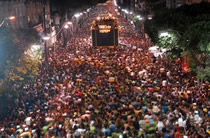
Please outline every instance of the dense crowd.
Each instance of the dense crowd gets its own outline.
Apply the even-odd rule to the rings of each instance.
[[[198,85],[197,80],[193,74],[189,73],[182,73],[180,59],[173,60],[163,55],[158,57],[153,56],[148,49],[150,45],[147,39],[139,37],[138,35],[130,35],[122,29],[120,33],[120,41],[121,45],[115,49],[96,49],[91,47],[90,29],[90,24],[93,18],[105,10],[95,7],[92,12],[89,19],[87,20],[88,24],[84,24],[67,44],[66,48],[59,47],[54,52],[50,51],[49,58],[49,71],[47,74],[43,65],[40,75],[33,83],[24,84],[19,88],[21,92],[18,99],[9,108],[9,114],[4,120],[0,120],[0,137],[8,137],[12,138],[19,137],[31,137],[35,138],[44,137],[65,137],[69,138],[74,137],[111,137],[115,138],[140,137],[165,137],[185,137],[208,137],[210,133],[210,123],[209,99],[208,95],[210,83],[205,81],[200,88]],[[127,29],[132,25],[126,21],[126,24],[120,24]]]

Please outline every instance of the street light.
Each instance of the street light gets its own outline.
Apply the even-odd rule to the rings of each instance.
[[[42,39],[46,41],[50,39],[50,37],[48,36],[44,36]]]
[[[5,22],[7,20],[13,20],[17,17],[13,16],[8,16],[10,17],[7,17],[1,22],[0,27],[2,27],[2,26]]]
[[[160,35],[160,37],[168,36],[170,34],[167,32],[161,32]]]
[[[148,19],[151,20],[152,20],[152,15],[148,15]]]
[[[88,12],[92,9],[90,8],[86,10],[88,11],[86,12]]]
[[[65,24],[64,27],[66,29],[70,28],[69,27],[68,24]]]
[[[139,17],[138,20],[142,21],[144,19],[141,17]]]
[[[127,15],[129,13],[126,9],[125,12]]]
[[[78,13],[74,15],[76,18],[77,18],[81,15]]]
[[[15,16],[12,16],[8,17],[8,19],[12,20],[16,18]]]
[[[66,23],[69,25],[72,25],[72,22],[70,21]]]
[[[138,18],[141,18],[141,16],[139,15],[135,16]]]

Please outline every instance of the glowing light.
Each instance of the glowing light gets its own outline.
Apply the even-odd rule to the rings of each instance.
[[[114,5],[117,6],[116,0],[114,0]]]
[[[168,36],[168,32],[162,32],[161,34],[160,32],[160,37]]]
[[[74,15],[76,18],[77,18],[81,15],[78,13]]]
[[[141,17],[137,19],[142,20],[144,19]]]
[[[88,11],[86,12],[88,12],[92,9],[90,8],[86,10]]]
[[[64,27],[66,29],[70,28],[69,27],[68,24],[65,24]]]
[[[133,14],[133,12],[130,12],[130,14]]]
[[[72,22],[70,21],[66,23],[69,25],[72,25]]]
[[[141,18],[141,16],[139,15],[135,16],[138,18]]]
[[[151,20],[152,19],[152,15],[148,15],[148,19]]]
[[[41,39],[45,40],[49,40],[51,38],[49,36],[45,36]]]
[[[12,20],[16,18],[15,16],[10,16],[9,19]]]
[[[127,15],[129,13],[126,9],[125,12]]]

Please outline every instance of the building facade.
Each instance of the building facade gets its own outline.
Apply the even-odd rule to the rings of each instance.
[[[5,26],[16,29],[21,28],[27,28],[36,26],[43,23],[43,16],[44,18],[43,11],[43,0],[1,0],[0,3],[0,22],[4,20],[6,18],[10,16],[14,16],[16,17],[15,20],[9,21],[11,20],[6,20],[4,24]],[[49,25],[50,23],[50,9],[49,0],[46,0],[45,13],[46,17],[46,24]],[[48,25],[47,27],[49,27]]]
[[[166,0],[166,8],[170,9],[173,8],[177,8],[185,4],[189,5],[204,2],[210,2],[210,0]]]

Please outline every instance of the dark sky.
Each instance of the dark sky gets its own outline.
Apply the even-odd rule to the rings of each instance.
[[[65,7],[74,8],[78,8],[85,5],[92,5],[94,3],[100,2],[104,2],[107,0],[51,0],[52,4],[54,4],[56,6]]]

